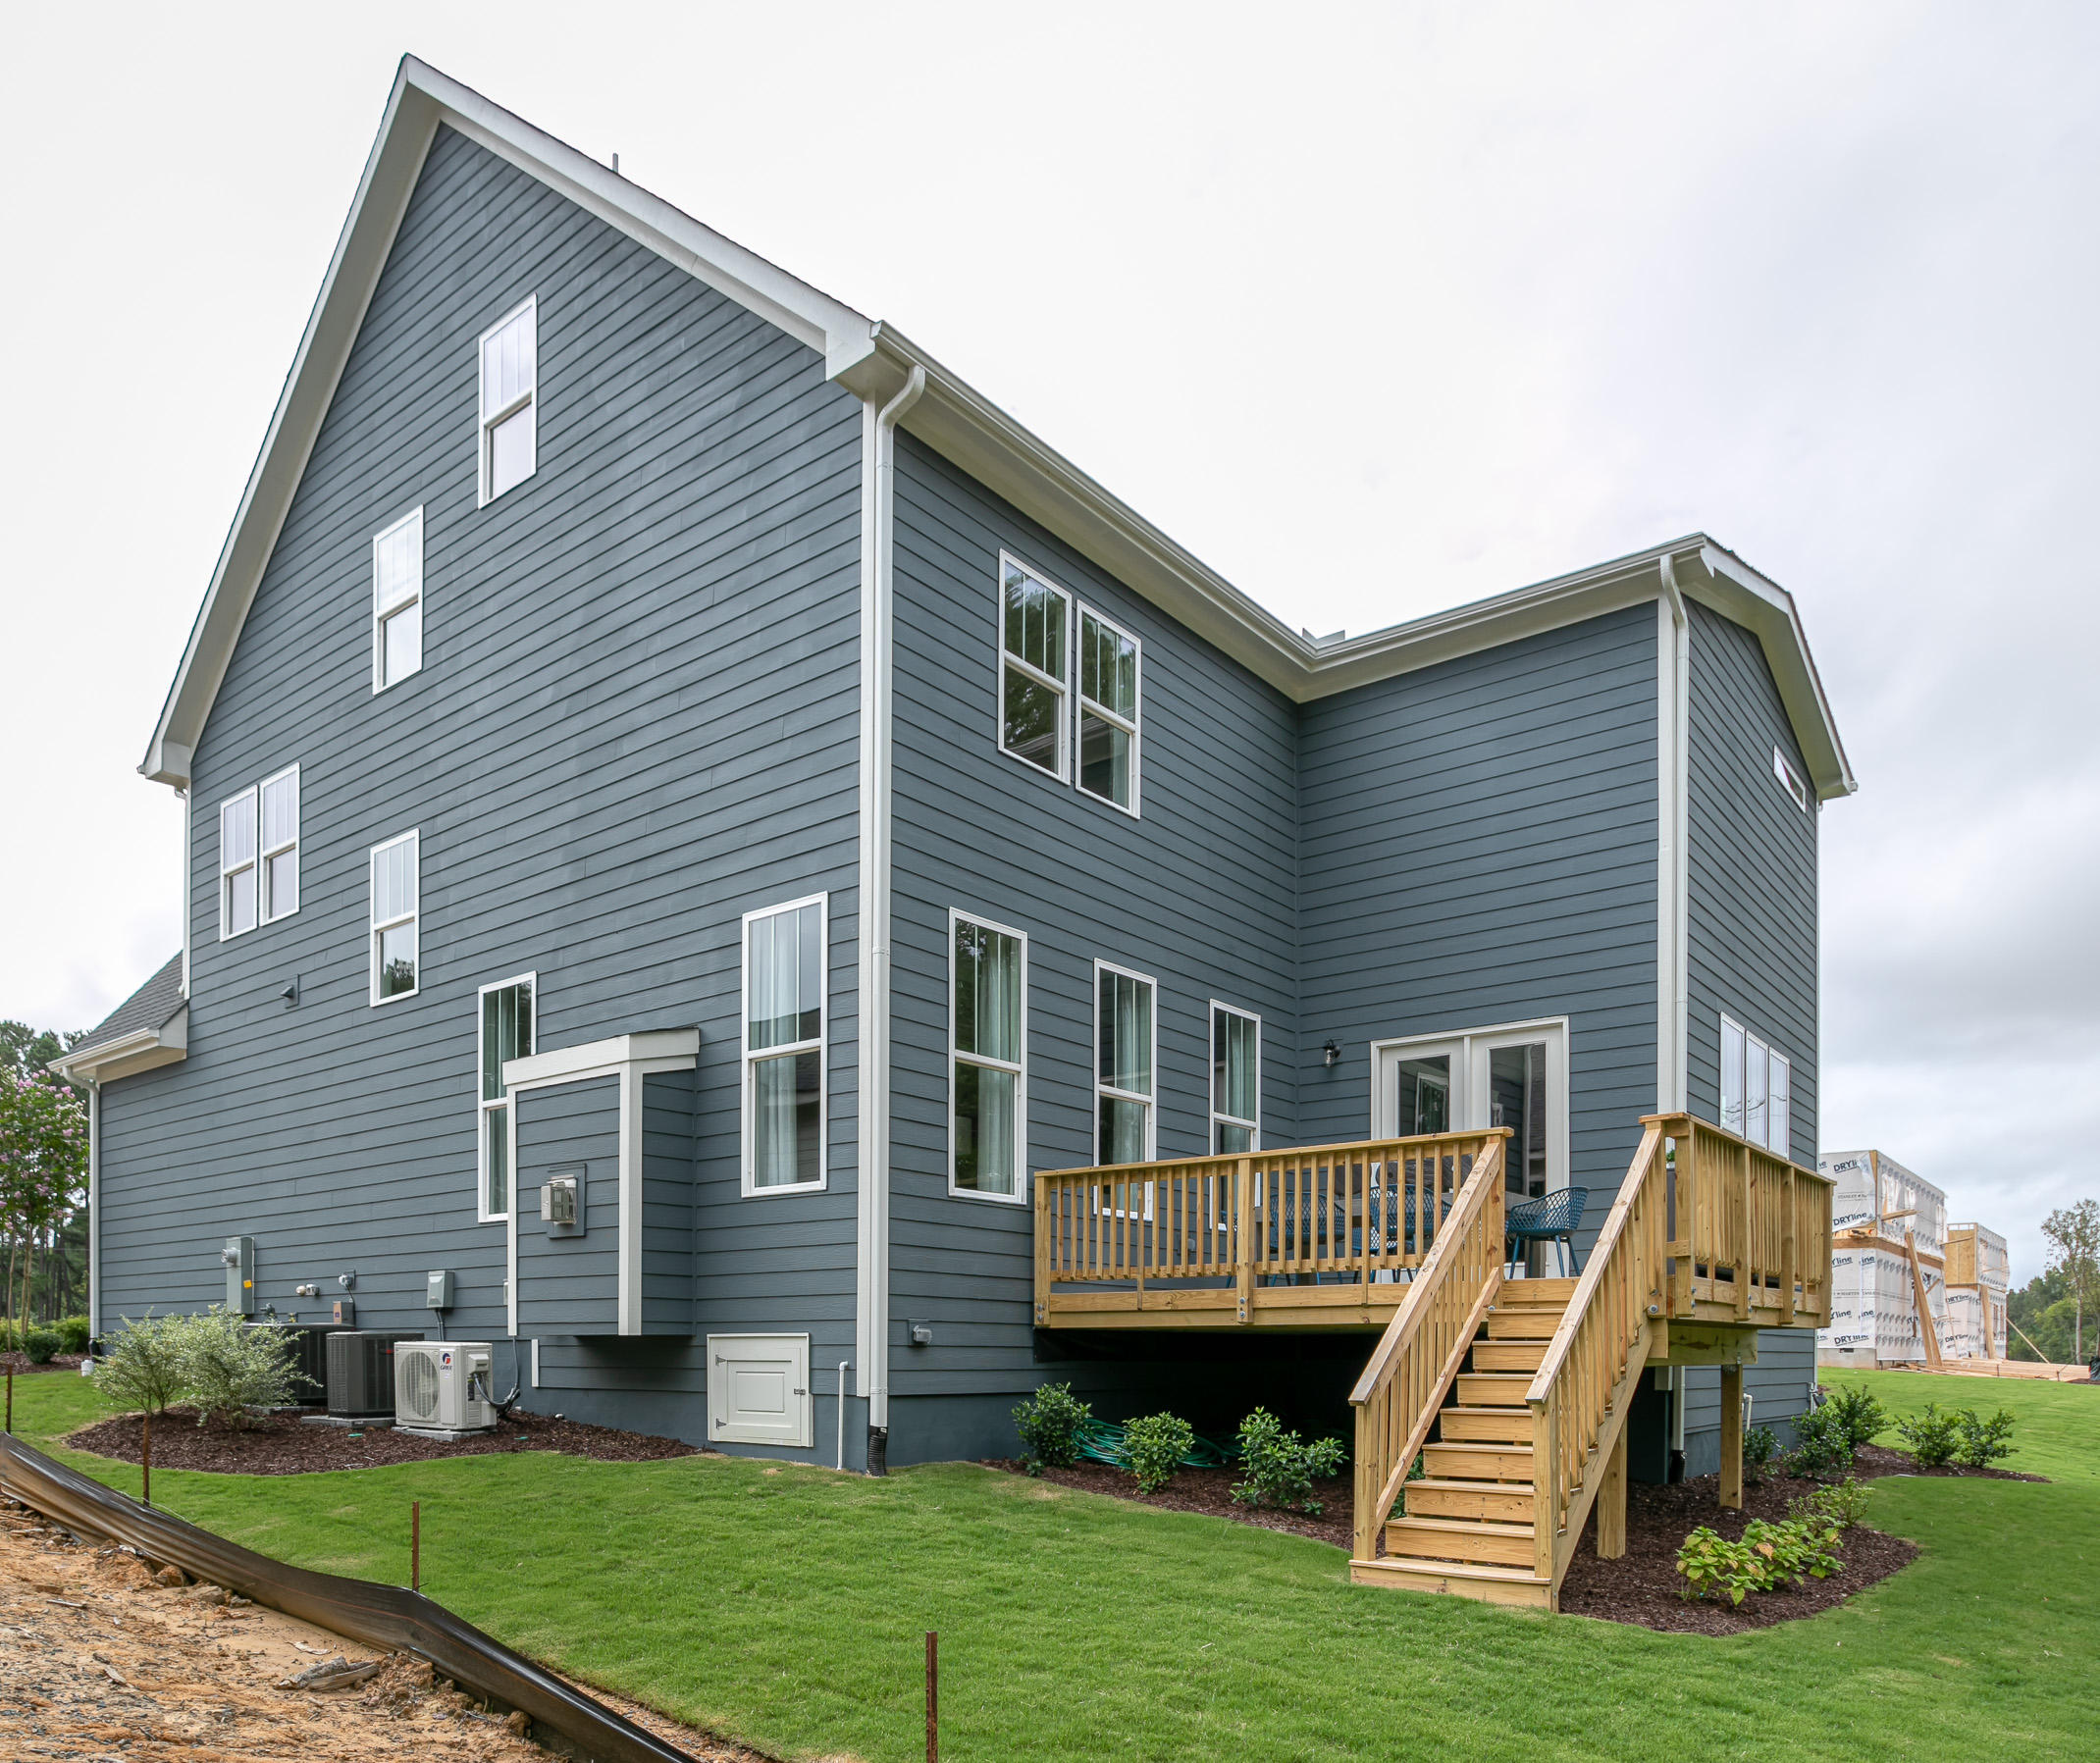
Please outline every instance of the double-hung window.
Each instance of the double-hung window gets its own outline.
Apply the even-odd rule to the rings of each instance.
[[[1139,717],[1139,642],[1088,608],[1079,608],[1077,779],[1079,789],[1134,815],[1137,811]]]
[[[221,804],[219,849],[220,868],[220,939],[225,940],[255,928],[258,922],[257,825],[257,790],[251,787]]]
[[[259,785],[260,816],[260,918],[266,923],[294,913],[298,907],[299,769],[295,764]]]
[[[1721,1018],[1720,1110],[1722,1127],[1784,1158],[1790,1156],[1791,1061],[1725,1015]]]
[[[1024,1199],[1025,1111],[1025,936],[955,913],[951,917],[952,1011],[950,1191],[1014,1200]]]
[[[480,987],[479,1053],[480,1086],[478,1133],[479,1176],[479,1216],[484,1222],[507,1219],[511,1209],[509,1105],[502,1067],[507,1061],[531,1056],[534,1044],[536,973]]]
[[[375,694],[420,670],[423,645],[423,510],[419,507],[378,534],[373,541],[373,690]]]
[[[537,448],[537,386],[536,298],[530,298],[484,334],[479,342],[480,384],[480,501],[484,506],[534,473]]]
[[[743,1189],[749,1195],[821,1188],[825,1179],[824,1139],[826,906],[821,896],[747,914],[744,921]]]
[[[1150,1161],[1155,1140],[1154,1104],[1154,982],[1148,977],[1097,960],[1095,964],[1097,1071],[1096,1080],[1096,1131],[1098,1164],[1113,1165]]]
[[[1071,600],[1064,591],[1043,582],[1010,558],[1002,558],[1001,750],[1060,779],[1065,779],[1069,739],[1069,628]]]
[[[1216,1002],[1212,1003],[1212,1151],[1218,1155],[1248,1152],[1260,1149],[1260,1055],[1261,1017]]]
[[[417,993],[418,987],[419,833],[413,830],[372,849],[370,856],[370,1003],[375,1006]]]

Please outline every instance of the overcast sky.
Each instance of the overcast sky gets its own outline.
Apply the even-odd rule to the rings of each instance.
[[[0,573],[2,1014],[65,1028],[92,1024],[178,946],[179,804],[134,774],[368,152],[399,54],[410,50],[863,311],[891,321],[1234,581],[1295,624],[1361,631],[1705,529],[1796,594],[1862,789],[1824,810],[1822,1144],[1881,1146],[2013,1239],[2017,1279],[2039,1270],[2041,1214],[2100,1185],[2096,573],[2082,535],[2100,472],[2094,314],[2100,311],[2100,9],[2089,5],[1152,7],[712,7],[585,9],[515,2],[505,7],[36,9],[13,14],[0,90],[7,408],[0,462],[11,535]]]

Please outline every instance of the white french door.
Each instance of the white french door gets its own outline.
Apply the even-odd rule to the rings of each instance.
[[[1372,1046],[1371,1134],[1375,1139],[1423,1133],[1479,1130],[1497,1125],[1510,1126],[1506,1187],[1512,1197],[1537,1195],[1569,1185],[1568,1025],[1564,1017],[1373,1042]]]

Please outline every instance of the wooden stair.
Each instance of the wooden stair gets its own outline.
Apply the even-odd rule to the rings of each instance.
[[[1433,1438],[1421,1451],[1426,1478],[1405,1483],[1403,1514],[1386,1522],[1381,1558],[1353,1565],[1358,1581],[1516,1605],[1552,1608],[1553,1582],[1538,1574],[1534,1515],[1532,1414],[1525,1396],[1574,1292],[1575,1279],[1516,1279],[1503,1282],[1453,1384],[1456,1402],[1439,1410]]]

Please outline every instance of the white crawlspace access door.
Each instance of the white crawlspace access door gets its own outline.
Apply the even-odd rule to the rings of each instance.
[[[1535,1196],[1569,1184],[1567,1021],[1563,1017],[1373,1043],[1372,1137],[1379,1138],[1509,1126],[1506,1190],[1513,1196]]]
[[[808,1334],[711,1334],[707,1337],[709,1441],[808,1448],[814,1443]]]

